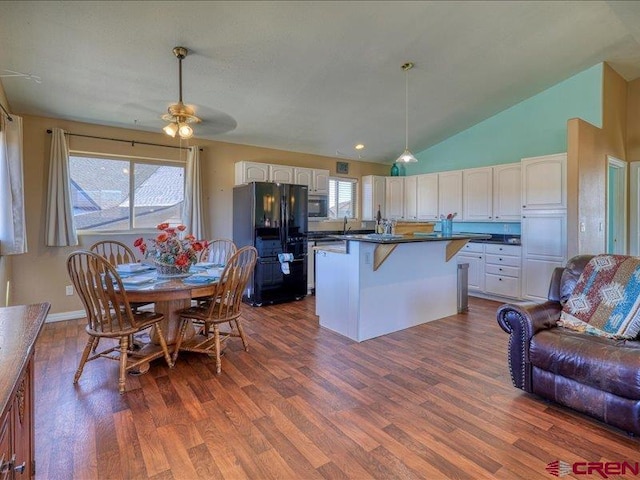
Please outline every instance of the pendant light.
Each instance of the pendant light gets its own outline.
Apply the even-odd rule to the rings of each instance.
[[[188,54],[188,48],[178,46],[173,49],[174,55],[178,58],[179,66],[179,101],[169,106],[168,113],[162,116],[162,119],[169,122],[163,129],[166,134],[172,137],[178,136],[182,139],[187,139],[191,138],[193,134],[193,130],[190,123],[198,123],[202,121],[197,117],[193,109],[183,103],[182,92],[182,61]]]
[[[403,153],[396,159],[395,163],[415,163],[418,161],[414,155],[409,151],[408,146],[408,71],[414,67],[414,65],[412,62],[408,62],[403,64],[401,68],[405,73],[405,108],[405,149]]]

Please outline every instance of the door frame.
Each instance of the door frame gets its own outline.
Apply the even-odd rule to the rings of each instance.
[[[635,256],[640,256],[640,161],[630,162],[630,210],[629,223],[630,235],[629,254]]]
[[[617,233],[616,237],[621,240],[621,244],[613,254],[628,254],[627,242],[627,163],[613,156],[607,155],[606,172],[606,192],[605,221],[605,251],[609,252],[610,243],[609,226],[613,219],[610,218],[609,210],[610,202],[610,170],[614,169],[621,174],[616,183],[616,190],[614,193],[616,197],[617,203],[623,206],[615,210],[615,222]]]

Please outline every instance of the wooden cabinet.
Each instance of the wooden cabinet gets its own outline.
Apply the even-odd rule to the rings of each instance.
[[[269,181],[269,165],[255,162],[244,161],[235,163],[235,184],[238,185],[254,182],[265,182]]]
[[[522,192],[522,210],[545,210],[566,209],[566,165],[567,155],[563,153],[522,159],[521,164]]]
[[[463,170],[463,214],[462,219],[469,221],[483,221],[492,220],[493,216],[493,171],[491,167],[479,168]]]
[[[50,307],[48,303],[0,308],[0,329],[3,333],[0,337],[0,456],[0,479],[5,480],[30,479],[35,473],[34,439],[33,368],[34,345]]]
[[[463,185],[462,174],[462,169],[456,171],[442,172],[438,174],[438,207],[439,215],[445,215],[457,213],[458,218],[464,218],[462,200]]]
[[[293,167],[293,183],[298,184],[309,186],[309,195],[328,195],[329,191],[329,171],[327,170]]]
[[[385,188],[385,215],[387,219],[400,219],[404,218],[404,177],[386,177]]]
[[[379,206],[380,208],[382,217],[386,219],[385,212],[385,208],[386,176],[367,175],[362,177],[362,220],[376,220],[376,217]]]
[[[493,220],[498,222],[511,221],[520,221],[521,209],[521,167],[520,163],[493,166]]]

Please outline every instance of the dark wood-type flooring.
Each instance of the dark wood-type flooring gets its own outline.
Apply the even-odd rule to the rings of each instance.
[[[172,371],[160,360],[153,363],[148,374],[127,377],[127,393],[121,396],[117,392],[117,361],[98,360],[88,363],[77,387],[71,382],[86,338],[83,320],[46,324],[36,349],[36,479],[272,479],[335,479],[554,478],[544,469],[549,462],[638,461],[639,441],[601,423],[512,388],[506,357],[507,336],[497,325],[494,314],[499,303],[471,298],[469,313],[449,317],[359,344],[318,326],[313,296],[299,302],[260,308],[244,308],[244,324],[250,340],[250,352],[243,352],[239,339],[231,339],[222,362],[223,375],[215,376],[215,360],[194,354],[183,354]]]

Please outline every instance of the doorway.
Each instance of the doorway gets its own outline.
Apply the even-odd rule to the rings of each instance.
[[[627,177],[626,162],[607,155],[607,195],[606,218],[606,253],[613,254],[627,255],[627,243],[626,239],[627,235],[626,221],[627,201]]]

